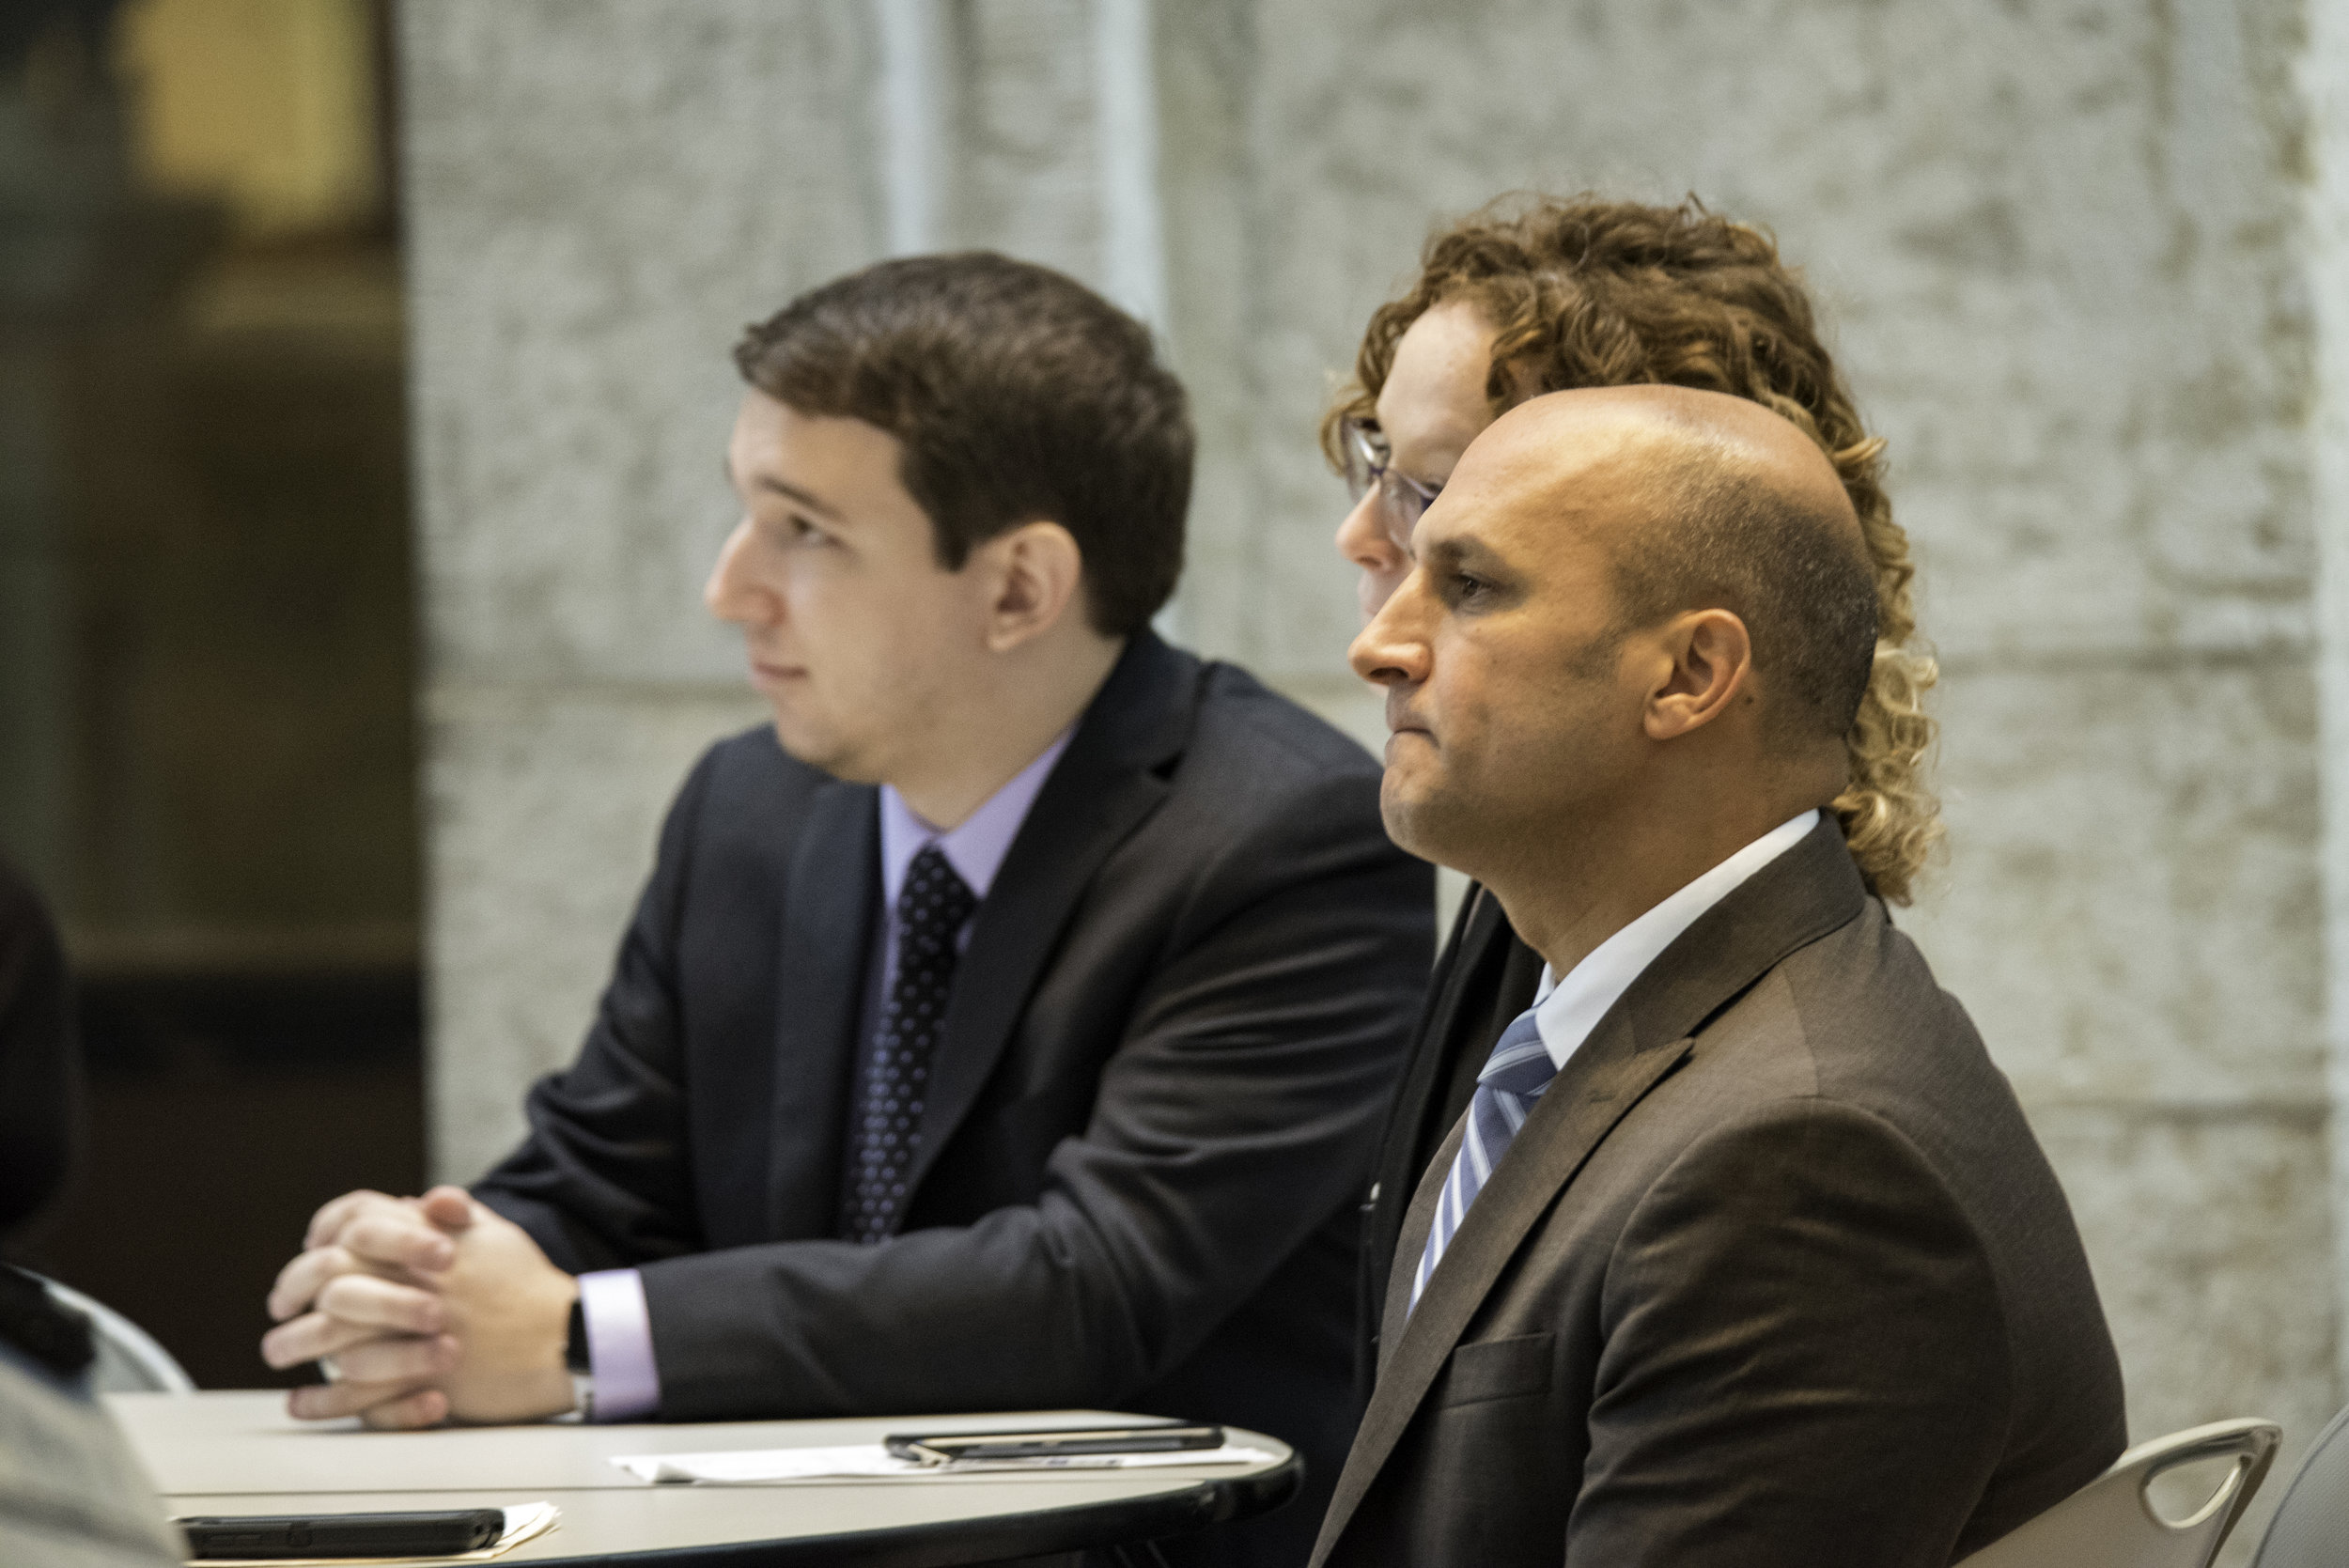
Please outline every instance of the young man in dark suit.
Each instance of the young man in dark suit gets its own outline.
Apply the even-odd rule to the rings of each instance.
[[[1799,423],[1829,456],[1859,520],[1880,598],[1879,651],[1849,742],[1850,782],[1833,803],[1871,893],[1903,904],[1940,830],[1921,771],[1934,729],[1918,698],[1935,677],[1931,660],[1907,648],[1915,629],[1908,547],[1879,480],[1880,442],[1870,438],[1819,333],[1806,290],[1766,235],[1688,204],[1668,208],[1587,196],[1504,200],[1433,234],[1412,285],[1372,315],[1351,384],[1325,420],[1324,442],[1357,501],[1335,535],[1339,554],[1359,567],[1364,619],[1374,615],[1410,568],[1412,526],[1471,441],[1501,412],[1529,397],[1558,390],[1657,382],[1728,394],[1769,406]],[[1486,890],[1471,885],[1452,926],[1397,1092],[1368,1194],[1361,1252],[1360,1376],[1366,1389],[1377,1360],[1379,1314],[1404,1211],[1421,1172],[1467,1107],[1494,1040],[1533,1001],[1543,964]]]
[[[1335,732],[1230,666],[1200,663],[1150,631],[1179,571],[1193,442],[1181,392],[1139,325],[1059,273],[989,255],[891,261],[815,290],[749,334],[736,355],[748,383],[727,460],[744,512],[709,581],[711,610],[740,628],[774,724],[713,747],[686,783],[581,1060],[531,1092],[529,1139],[476,1187],[405,1202],[357,1193],[326,1205],[272,1297],[272,1362],[331,1357],[337,1381],[294,1394],[295,1413],[398,1425],[545,1417],[591,1399],[594,1418],[685,1420],[1103,1406],[1257,1426],[1296,1442],[1324,1494],[1350,1432],[1356,1203],[1432,946],[1430,872],[1388,843],[1377,816],[1377,765]],[[1300,1556],[1314,1526],[1310,1504],[1265,1522],[1258,1547]]]
[[[1413,568],[1354,645],[1356,669],[1387,688],[1390,730],[1381,807],[1396,842],[1479,878],[1547,965],[1543,998],[1501,1033],[1470,1105],[1412,1195],[1388,1291],[1378,1379],[1315,1550],[1315,1566],[1377,1564],[1945,1568],[2095,1477],[2124,1446],[2120,1372],[2067,1204],[2012,1094],[1965,1016],[1868,891],[1832,805],[1849,781],[1845,738],[1870,677],[1880,611],[1859,521],[1832,465],[1806,431],[1750,400],[1667,386],[1563,391],[1520,405],[1478,437],[1416,529]]]

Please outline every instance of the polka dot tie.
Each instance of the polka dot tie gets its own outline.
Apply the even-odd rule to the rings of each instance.
[[[921,1141],[921,1125],[936,1048],[941,1033],[957,958],[957,936],[976,908],[977,899],[934,843],[918,851],[909,869],[895,910],[896,959],[894,979],[860,1084],[843,1204],[841,1235],[863,1244],[879,1244],[896,1232],[906,1197],[905,1178]]]

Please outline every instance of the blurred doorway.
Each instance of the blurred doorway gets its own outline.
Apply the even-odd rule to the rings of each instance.
[[[23,0],[0,27],[0,192],[13,234],[0,252],[0,847],[32,873],[60,914],[80,989],[91,1088],[86,1158],[70,1196],[32,1238],[23,1258],[141,1320],[209,1387],[275,1382],[256,1355],[264,1290],[319,1201],[355,1185],[412,1191],[422,1177],[412,588],[389,27],[378,0]]]

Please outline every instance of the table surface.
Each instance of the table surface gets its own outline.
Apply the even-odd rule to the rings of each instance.
[[[608,1462],[617,1455],[874,1443],[892,1432],[1024,1430],[1127,1424],[1150,1418],[1086,1411],[677,1425],[541,1425],[376,1434],[349,1423],[298,1423],[285,1414],[282,1391],[107,1396],[174,1514],[285,1514],[488,1507],[549,1500],[562,1511],[560,1527],[497,1560],[502,1563],[579,1562],[637,1553],[646,1564],[855,1563],[870,1568],[925,1568],[1138,1541],[1266,1511],[1294,1493],[1301,1469],[1284,1443],[1235,1427],[1228,1441],[1271,1452],[1275,1460],[1242,1466],[1172,1466],[1138,1470],[967,1475],[909,1482],[867,1479],[734,1486],[651,1485]]]

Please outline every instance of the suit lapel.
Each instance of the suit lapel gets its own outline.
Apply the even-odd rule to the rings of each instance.
[[[1438,1147],[1419,1179],[1398,1232],[1396,1249],[1380,1302],[1380,1352],[1377,1382],[1385,1382],[1407,1324],[1410,1286],[1433,1227],[1434,1212],[1450,1170],[1465,1136],[1466,1113],[1462,1114]]]
[[[976,915],[969,946],[958,963],[915,1160],[906,1178],[913,1192],[968,1114],[1000,1059],[1022,1011],[1086,887],[1109,855],[1162,802],[1171,789],[1163,769],[1180,752],[1190,734],[1199,663],[1144,631],[1129,645],[1081,720],[1068,748],[1039,792]]]
[[[776,990],[778,1034],[768,1234],[779,1239],[830,1236],[835,1228],[846,1120],[846,1094],[858,1052],[856,1035],[863,998],[879,888],[876,790],[870,786],[832,782],[813,797],[788,873]]]
[[[1404,1226],[1390,1280],[1382,1337],[1388,1347],[1372,1399],[1338,1483],[1325,1536],[1331,1542],[1408,1425],[1490,1289],[1528,1234],[1609,1132],[1660,1080],[1689,1057],[1692,1043],[1686,1038],[1639,1049],[1628,1020],[1611,1012],[1553,1080],[1470,1208],[1419,1303],[1408,1317],[1409,1284],[1425,1247],[1436,1203],[1462,1133],[1456,1126],[1425,1172]]]
[[[1817,829],[1702,916],[1642,972],[1561,1069],[1470,1207],[1408,1322],[1408,1279],[1423,1251],[1438,1195],[1461,1135],[1456,1126],[1420,1183],[1400,1237],[1388,1289],[1384,1355],[1377,1386],[1342,1473],[1316,1549],[1316,1564],[1330,1551],[1496,1281],[1526,1239],[1604,1139],[1659,1081],[1690,1057],[1703,1026],[1788,955],[1858,916],[1866,896],[1835,820],[1828,815]]]
[[[1436,1340],[1441,1346],[1435,1370],[1525,1234],[1607,1134],[1653,1086],[1688,1058],[1693,1042],[1686,1038],[1643,1052],[1637,1048],[1627,1020],[1611,1012],[1554,1079],[1510,1149],[1527,1148],[1525,1159],[1504,1158],[1473,1203],[1415,1313],[1409,1308],[1409,1287],[1425,1249],[1437,1203],[1464,1135],[1466,1115],[1455,1123],[1423,1172],[1404,1220],[1384,1301],[1380,1385],[1409,1378],[1409,1370],[1395,1364],[1406,1349]]]
[[[1504,917],[1496,899],[1481,885],[1474,886],[1457,920],[1441,971],[1432,977],[1431,992],[1421,1017],[1416,1036],[1433,1041],[1433,1048],[1415,1052],[1390,1112],[1380,1147],[1402,1152],[1426,1134],[1422,1119],[1432,1120],[1436,1102],[1442,1097],[1453,1063],[1453,1043],[1475,1022],[1462,1015],[1471,1006],[1462,993],[1478,980],[1498,985],[1501,966],[1489,961],[1487,952]],[[1388,1172],[1400,1182],[1411,1181],[1416,1172]]]
[[[1472,885],[1445,944],[1414,1034],[1415,1046],[1386,1117],[1369,1206],[1381,1215],[1401,1215],[1408,1229],[1414,1185],[1421,1174],[1415,1154],[1438,1119],[1461,1051],[1471,1048],[1460,1039],[1476,1022],[1464,1012],[1482,1013],[1468,994],[1502,985],[1505,953],[1498,963],[1489,952],[1503,918],[1497,902],[1482,885]],[[1382,1246],[1387,1230],[1376,1222],[1365,1228],[1362,1286],[1358,1293],[1358,1309],[1367,1314],[1377,1312],[1397,1253]],[[1384,1318],[1373,1318],[1367,1345],[1382,1368],[1392,1343],[1375,1328]],[[1361,1388],[1376,1382],[1368,1368],[1357,1368]]]

